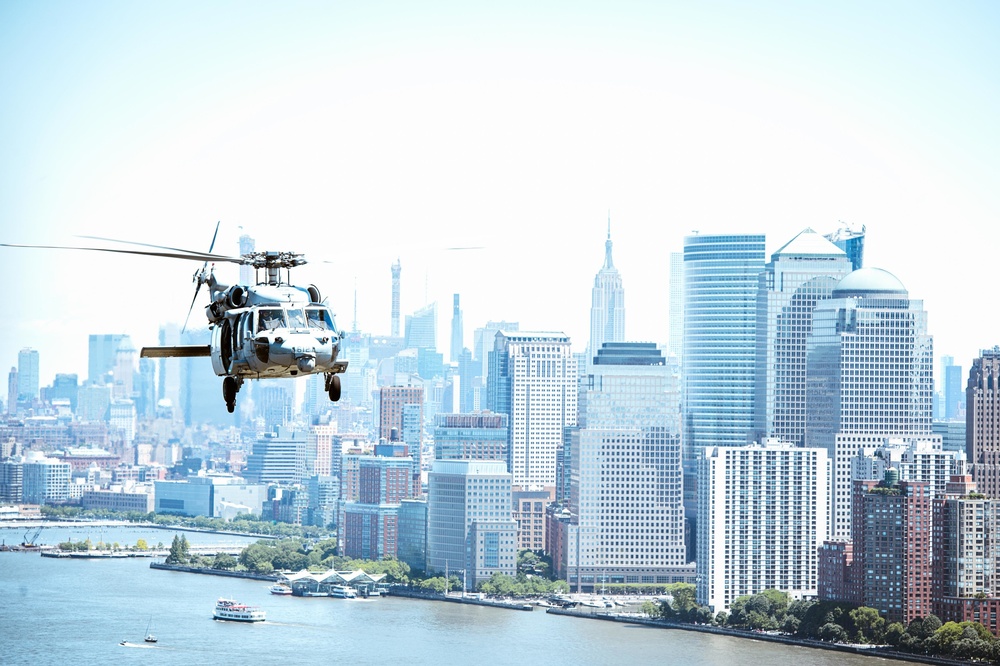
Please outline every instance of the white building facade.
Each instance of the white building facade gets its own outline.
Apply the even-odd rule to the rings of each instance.
[[[685,556],[681,458],[680,374],[676,364],[669,364],[654,343],[605,343],[596,355],[581,388],[579,427],[570,430],[570,522],[565,550],[567,579],[572,590],[593,589],[603,583],[669,583],[693,574]]]
[[[555,488],[557,455],[562,447],[564,428],[577,424],[578,366],[572,352],[570,338],[562,333],[499,331],[496,336],[488,380],[488,401],[490,410],[508,415],[508,468],[513,478],[513,484],[526,489]]]
[[[772,589],[784,591],[794,597],[814,596],[817,592],[819,547],[829,534],[828,504],[830,461],[824,448],[805,448],[770,440],[762,444],[739,447],[710,447],[705,449],[698,468],[699,534],[697,549],[697,603],[709,606],[713,612],[727,611],[736,598]]]

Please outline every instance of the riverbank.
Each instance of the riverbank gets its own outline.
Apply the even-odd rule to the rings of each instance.
[[[477,594],[473,596],[457,594],[448,595],[438,592],[430,592],[416,588],[400,585],[395,585],[390,587],[388,591],[389,595],[409,598],[448,602],[524,611],[531,611],[535,608],[530,604],[514,600],[490,599]]]
[[[234,578],[239,578],[272,582],[276,582],[279,578],[279,574],[261,574],[244,571],[234,571],[204,568],[153,562],[149,564],[151,569],[167,570],[188,573],[193,573],[220,576]]]
[[[968,666],[968,661],[899,652],[876,646],[864,646],[826,642],[799,638],[783,634],[760,632],[727,627],[671,622],[630,613],[591,612],[583,610],[560,608],[548,608],[547,613],[557,615],[643,625],[666,629],[671,629],[727,636],[794,646],[840,652],[880,659],[889,659],[942,666]]]

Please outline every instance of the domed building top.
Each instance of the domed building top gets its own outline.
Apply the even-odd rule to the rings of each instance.
[[[832,298],[842,298],[856,296],[896,296],[907,297],[908,293],[905,287],[894,275],[882,269],[866,267],[854,271],[842,278],[832,292]]]

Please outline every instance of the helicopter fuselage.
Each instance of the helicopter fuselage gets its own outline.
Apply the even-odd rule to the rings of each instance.
[[[280,285],[233,286],[219,292],[207,310],[212,327],[211,357],[214,372],[218,375],[248,379],[298,376],[319,373],[343,373],[348,363],[338,360],[340,337],[334,323],[333,315],[325,305],[314,301],[316,293],[304,288],[284,284]]]

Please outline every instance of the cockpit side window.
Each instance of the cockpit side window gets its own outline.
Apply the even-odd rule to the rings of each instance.
[[[285,326],[285,318],[283,310],[276,308],[268,308],[258,310],[257,315],[257,331],[271,330]]]
[[[310,328],[325,330],[333,330],[332,320],[328,310],[324,308],[311,308],[306,310],[306,315]]]

